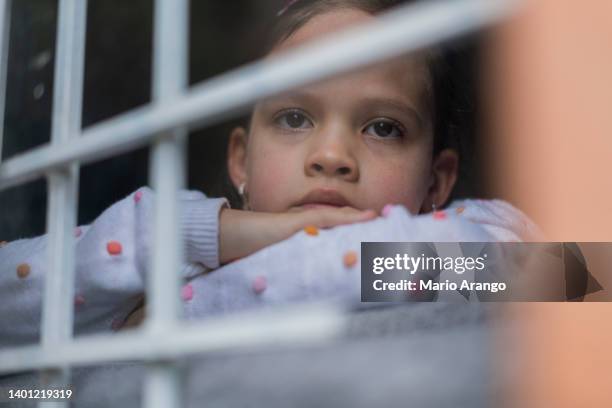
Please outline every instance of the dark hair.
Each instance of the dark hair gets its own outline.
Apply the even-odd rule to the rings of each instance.
[[[424,52],[425,60],[430,77],[429,98],[434,129],[434,156],[446,148],[454,149],[460,156],[459,180],[449,200],[472,194],[472,171],[473,153],[469,147],[475,135],[476,101],[475,85],[476,69],[475,63],[478,47],[474,37],[464,38],[438,45]],[[263,51],[264,56],[281,42],[285,40],[316,16],[337,9],[351,8],[361,10],[374,15],[384,12],[396,6],[415,2],[415,0],[298,0],[289,3],[279,14],[272,27]],[[246,118],[241,121],[248,127],[250,118]]]

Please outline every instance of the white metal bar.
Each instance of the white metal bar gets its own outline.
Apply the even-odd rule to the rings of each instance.
[[[70,163],[67,168],[55,169],[49,173],[47,218],[49,269],[45,279],[45,287],[43,301],[41,339],[44,352],[52,354],[58,346],[70,340],[73,334],[74,264],[74,230],[76,222],[78,197],[78,163]],[[86,14],[86,0],[60,0],[58,13],[52,121],[51,141],[52,145],[64,145],[79,135],[81,126],[82,80],[84,65],[84,53]],[[62,386],[68,384],[70,375],[68,366],[62,363],[56,371],[50,372],[45,375],[46,386]],[[68,401],[62,401],[51,404],[57,407],[68,407]],[[41,402],[40,406],[48,406]]]
[[[8,70],[8,57],[10,42],[10,33],[11,11],[12,0],[0,0],[0,164],[2,161],[2,157],[4,134],[4,130],[5,106],[7,86],[6,78]]]
[[[30,346],[0,350],[0,374],[28,370],[57,366],[61,364],[80,365],[91,365],[111,361],[129,361],[168,360],[186,355],[219,351],[251,350],[258,347],[271,347],[276,346],[295,347],[329,341],[336,339],[345,332],[348,322],[346,315],[346,308],[337,303],[321,302],[315,304],[299,305],[273,310],[262,310],[239,313],[230,316],[207,319],[199,322],[186,322],[178,324],[175,329],[153,334],[146,330],[132,330],[113,334],[95,335],[77,339],[70,343],[60,344],[50,353],[39,346]]]
[[[181,389],[184,371],[183,373],[177,362],[173,361],[160,360],[156,360],[148,364],[147,369],[147,373],[143,396],[144,403],[143,406],[148,407],[167,407],[178,408],[183,406],[183,401]]]
[[[186,160],[184,148],[184,131],[162,134],[152,147],[151,174],[151,183],[156,190],[154,244],[152,268],[147,295],[147,323],[149,329],[156,330],[176,321],[181,305],[179,299],[179,277],[178,272],[183,253],[180,247],[181,237],[179,231],[178,190],[184,186],[185,174],[184,168]],[[184,91],[186,83],[186,56],[188,9],[186,0],[155,0],[155,36],[153,88],[154,103],[163,108],[172,104]]]
[[[151,272],[148,278],[147,297],[147,317],[145,321],[145,329],[153,336],[169,331],[174,332],[181,308],[180,297],[180,266],[183,261],[183,244],[180,232],[178,191],[184,187],[186,176],[186,129],[181,127],[159,137],[152,146],[150,180],[155,192],[154,240]],[[182,97],[187,85],[187,53],[189,13],[188,0],[155,0],[153,67],[153,103],[163,109]],[[147,375],[143,391],[144,406],[152,408],[178,407],[183,406],[180,369],[177,362],[170,360],[155,360],[147,368]]]
[[[518,0],[442,0],[405,6],[364,26],[331,36],[324,41],[305,46],[280,56],[259,61],[209,80],[192,88],[185,96],[166,106],[153,105],[135,110],[89,128],[84,133],[84,137],[73,143],[63,146],[44,146],[7,161],[0,166],[0,190],[34,179],[48,169],[74,161],[85,163],[110,157],[145,145],[160,134],[181,126],[195,127],[215,124],[249,107],[258,100],[311,82],[423,48],[447,39],[488,26],[509,15]]]

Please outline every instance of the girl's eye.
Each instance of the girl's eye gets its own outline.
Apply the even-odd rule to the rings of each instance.
[[[282,114],[278,116],[275,120],[276,124],[283,128],[290,129],[304,129],[312,127],[312,123],[305,115],[298,111],[290,111]]]
[[[400,138],[403,136],[403,132],[400,127],[400,126],[391,121],[387,120],[379,120],[369,125],[366,129],[365,128],[366,133],[382,138]]]

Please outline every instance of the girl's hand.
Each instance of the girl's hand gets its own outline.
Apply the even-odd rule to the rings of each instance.
[[[275,213],[267,213],[228,209],[223,209],[220,214],[219,229],[219,259],[222,264],[247,256],[267,246],[286,239],[307,226],[315,226],[321,228],[328,228],[340,225],[368,221],[377,217],[376,211],[370,210],[363,211],[350,207],[332,208],[334,207],[302,210],[297,212]]]

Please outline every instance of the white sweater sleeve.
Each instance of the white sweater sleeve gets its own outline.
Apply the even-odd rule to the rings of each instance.
[[[151,189],[144,187],[105,210],[91,225],[78,227],[74,231],[76,250],[75,307],[75,335],[108,330],[118,326],[139,301],[144,291],[151,251],[154,205],[154,194]],[[36,238],[19,240],[3,245],[0,249],[0,347],[37,342],[39,338],[42,311],[41,307],[44,288],[44,276],[48,273],[49,255],[46,250],[48,237],[44,235]],[[228,205],[224,198],[212,199],[197,191],[181,191],[179,195],[180,207],[180,229],[185,241],[186,263],[180,270],[184,278],[195,276],[206,268],[213,269],[219,267],[218,250],[218,215],[221,208]]]
[[[413,215],[400,205],[387,207],[382,216],[370,221],[319,230],[317,234],[311,234],[301,231],[285,240],[269,246],[249,256],[223,266],[213,273],[198,276],[190,281],[193,297],[185,306],[187,319],[197,319],[205,316],[220,315],[260,307],[269,307],[307,301],[329,299],[346,301],[364,306],[376,304],[361,304],[361,242],[469,242],[530,241],[537,237],[537,227],[519,210],[502,201],[474,200],[455,201],[448,209],[434,213]],[[463,295],[459,294],[458,301],[465,301]]]
[[[467,220],[471,223],[477,225],[489,235],[490,238],[482,241],[496,241],[501,242],[508,241],[519,242],[524,241],[528,242],[539,241],[543,241],[545,236],[541,229],[526,215],[522,211],[505,201],[497,199],[489,200],[475,199],[455,200],[446,211],[447,214],[458,216]]]

